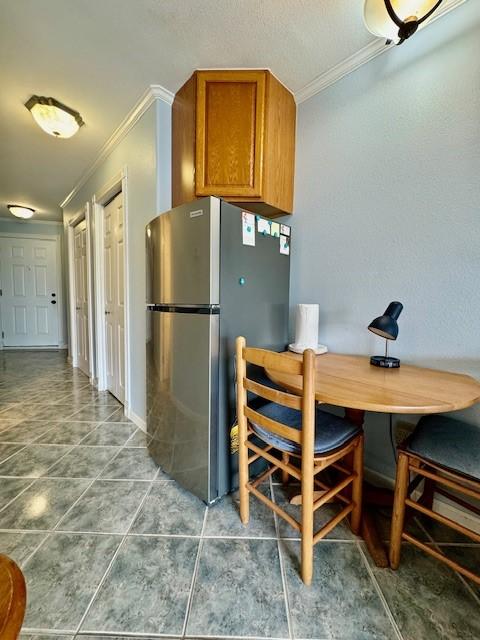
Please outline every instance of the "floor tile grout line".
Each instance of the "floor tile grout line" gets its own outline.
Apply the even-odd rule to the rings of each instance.
[[[480,606],[480,597],[475,590],[466,579],[463,575],[453,569],[452,570],[467,591],[475,601]],[[429,540],[431,545],[435,547],[437,551],[442,552],[440,546],[427,529],[419,519],[415,518],[416,522],[424,532]]]
[[[392,612],[385,596],[381,588],[359,541],[356,539],[356,545],[362,560],[373,585],[382,604],[386,614],[398,639],[399,640],[404,640],[403,636]]]
[[[205,509],[201,531],[196,555],[190,587],[182,630],[182,638],[185,636],[190,615],[193,600],[193,596],[197,578],[199,565],[200,561],[200,557],[203,547],[204,533],[207,520],[209,507],[206,505]]]
[[[82,626],[90,610],[116,559],[121,549],[124,545],[128,537],[128,535],[132,527],[143,507],[154,485],[154,481],[158,476],[160,472],[160,467],[159,467],[150,482],[150,485],[147,489],[144,496],[140,502],[124,535],[113,555],[87,606],[73,635],[79,634]]]
[[[28,443],[24,443],[6,442],[0,441],[0,446],[4,444],[20,446],[20,449],[11,454],[0,462],[0,466],[2,465],[14,456],[22,451],[28,446]]]
[[[54,533],[64,533],[57,529],[63,520],[70,511],[78,502],[84,495],[97,479],[104,470],[111,460],[109,460],[101,470],[97,476],[92,480],[86,488],[64,514],[62,515],[53,528],[49,530],[49,532],[43,541],[40,543],[35,551],[36,552],[51,538]],[[30,561],[34,554],[32,553],[27,559],[24,563],[23,567]],[[62,456],[57,462],[59,462],[64,457]],[[49,479],[55,480],[55,478],[51,478]],[[73,450],[74,446],[70,451]]]
[[[277,549],[279,560],[282,584],[286,613],[288,634],[290,639],[294,639],[293,628],[293,624],[291,616],[289,597],[285,570],[280,542],[281,542],[279,526],[277,514],[273,511],[274,524],[276,533]],[[271,498],[276,504],[275,493],[273,487],[272,478],[270,475],[269,480]]]
[[[101,469],[97,475],[80,495],[77,499],[62,516],[53,529],[53,531],[56,531],[66,517],[70,512],[78,503],[84,496],[96,481],[100,479],[101,475],[105,470],[116,458],[125,447],[126,442],[122,447],[120,447],[116,454],[113,455],[105,464]]]
[[[21,495],[31,487],[37,481],[46,477],[43,475],[35,477],[19,476],[0,476],[0,478],[23,479],[30,479],[33,481],[19,493],[8,503],[1,508],[0,509],[0,514],[17,499]],[[46,473],[55,465],[62,460],[64,456],[68,454],[74,447],[70,447],[68,451],[52,464],[45,472]]]

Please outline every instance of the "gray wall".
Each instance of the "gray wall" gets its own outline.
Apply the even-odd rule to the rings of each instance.
[[[130,358],[131,403],[129,408],[140,418],[145,420],[145,338],[146,334],[145,313],[145,224],[156,215],[157,211],[170,208],[170,183],[164,176],[170,172],[170,152],[171,106],[157,100],[143,115],[125,137],[113,150],[65,209],[64,216],[65,224],[73,216],[118,173],[125,167],[127,168],[127,194],[126,198],[128,246],[127,252],[128,268],[127,276],[130,293],[130,306],[128,317],[131,343]],[[160,187],[162,192],[158,193]]]
[[[66,288],[67,282],[67,266],[62,224],[47,224],[42,222],[41,224],[29,221],[20,221],[4,219],[0,219],[0,235],[3,233],[8,234],[54,236],[58,236],[60,243],[60,248],[61,262],[59,266],[61,279],[61,289],[58,297],[59,325],[58,323],[59,332],[58,336],[59,340],[59,346],[65,347],[67,342],[68,327],[67,320]]]
[[[399,322],[400,331],[397,343],[391,343],[391,352],[406,362],[465,372],[480,378],[480,14],[477,2],[468,2],[415,36],[412,40],[381,56],[299,106],[296,166],[295,240],[291,281],[292,303],[315,302],[320,303],[320,340],[333,351],[362,354],[381,353],[385,345],[366,329],[369,322],[383,311],[390,300],[400,300],[406,305]],[[367,415],[367,466],[392,477],[394,468],[385,415]],[[461,412],[464,418],[480,425],[479,408]],[[413,424],[416,417],[404,417]]]

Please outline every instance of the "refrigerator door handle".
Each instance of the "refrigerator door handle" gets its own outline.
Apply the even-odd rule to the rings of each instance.
[[[182,305],[160,304],[150,304],[146,306],[148,311],[167,313],[184,313],[191,314],[214,315],[218,315],[220,312],[220,305]]]

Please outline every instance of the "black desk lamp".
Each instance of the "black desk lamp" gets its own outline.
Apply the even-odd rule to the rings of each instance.
[[[386,368],[396,368],[400,367],[400,359],[388,356],[388,340],[396,340],[399,331],[397,321],[398,318],[403,309],[403,305],[399,301],[394,301],[389,304],[383,315],[376,318],[372,321],[368,327],[370,331],[386,339],[385,352],[385,356],[371,356],[370,363],[375,366]]]

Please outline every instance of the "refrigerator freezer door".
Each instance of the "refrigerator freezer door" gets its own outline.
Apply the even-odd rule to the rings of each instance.
[[[198,305],[219,304],[219,258],[220,226],[220,202],[217,198],[207,197],[181,206],[162,214],[150,222],[146,231],[147,259],[147,304]]]
[[[218,348],[219,314],[181,313],[149,310],[147,314],[148,329],[147,338],[147,431],[152,438],[148,451],[165,472],[187,489],[209,504],[217,495],[216,448],[210,444],[216,442],[217,403],[212,401],[218,394]]]

